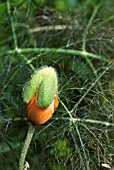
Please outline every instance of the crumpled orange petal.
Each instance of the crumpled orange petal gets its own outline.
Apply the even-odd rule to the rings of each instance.
[[[58,105],[59,104],[57,96],[55,95],[53,100],[51,104],[45,109],[43,109],[37,106],[36,103],[36,94],[35,94],[30,101],[27,106],[27,117],[28,119],[32,124],[37,126],[44,123],[49,120],[52,116],[54,112],[54,107],[55,109]]]

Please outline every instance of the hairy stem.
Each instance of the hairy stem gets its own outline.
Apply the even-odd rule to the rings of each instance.
[[[19,166],[18,170],[24,170],[24,166],[25,158],[27,154],[28,149],[32,138],[35,130],[35,126],[31,124],[30,125],[28,131],[27,136],[25,140],[24,146],[23,146],[19,161]]]

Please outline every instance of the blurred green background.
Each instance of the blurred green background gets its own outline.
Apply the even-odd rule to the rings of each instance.
[[[57,71],[59,84],[59,97],[60,103],[53,116],[48,122],[41,126],[37,127],[26,158],[30,165],[30,170],[104,170],[111,169],[114,165],[114,76],[114,67],[113,63],[114,55],[114,0],[47,0],[14,0],[0,1],[0,2],[0,90],[0,166],[0,170],[14,170],[18,169],[18,161],[24,141],[29,125],[26,119],[26,105],[23,101],[23,90],[24,86],[34,71],[41,67],[46,65],[54,67]],[[110,126],[106,126],[108,122]],[[83,121],[76,121],[79,119]]]

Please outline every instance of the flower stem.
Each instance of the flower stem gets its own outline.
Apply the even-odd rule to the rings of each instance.
[[[28,131],[27,136],[25,140],[24,146],[23,146],[19,161],[19,166],[18,170],[24,170],[24,166],[25,158],[27,154],[28,149],[32,138],[35,130],[35,126],[31,124],[30,125]]]

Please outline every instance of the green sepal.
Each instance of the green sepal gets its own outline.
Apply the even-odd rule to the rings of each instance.
[[[56,95],[57,83],[57,77],[56,73],[54,69],[50,67],[46,68],[43,71],[43,79],[41,83],[38,91],[37,100],[37,105],[42,108],[44,109],[48,107],[52,102],[54,98],[55,93]]]
[[[35,94],[36,92],[37,96],[37,102],[36,104],[40,107],[44,109],[48,107],[52,102],[54,98],[54,96],[58,90],[57,83],[57,78],[56,71],[51,67],[44,67],[39,70],[32,76],[30,80],[27,84],[24,91],[23,97],[25,102],[28,103],[29,103],[29,102]]]
[[[23,98],[26,103],[30,103],[29,102],[35,94],[37,92],[38,88],[42,81],[42,75],[40,71],[36,72],[31,78],[29,82],[28,80],[26,87],[24,89]]]

